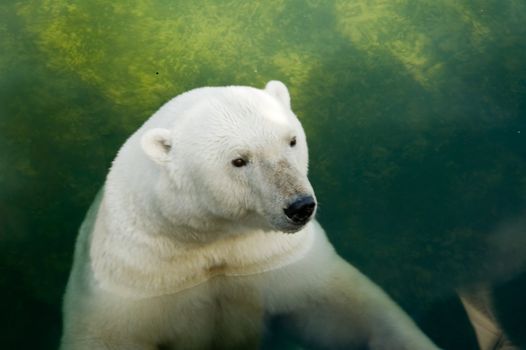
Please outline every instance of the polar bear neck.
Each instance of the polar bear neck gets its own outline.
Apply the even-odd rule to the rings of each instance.
[[[160,229],[151,213],[137,212],[145,209],[132,205],[126,208],[119,208],[111,205],[106,197],[111,197],[111,191],[106,191],[101,203],[93,231],[90,250],[91,267],[96,283],[100,288],[123,297],[140,298],[173,294],[200,284],[219,276],[240,276],[256,274],[276,269],[294,262],[304,256],[312,245],[314,237],[313,224],[309,224],[302,230],[294,234],[256,230],[222,238],[206,243],[189,242],[177,239],[176,231],[169,234],[155,234],[147,230]],[[139,216],[141,221],[136,221]]]

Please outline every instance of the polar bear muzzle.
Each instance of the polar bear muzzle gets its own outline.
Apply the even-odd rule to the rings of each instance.
[[[302,196],[289,205],[284,211],[286,215],[294,224],[303,225],[309,220],[312,215],[314,211],[316,206],[316,202],[312,196]]]

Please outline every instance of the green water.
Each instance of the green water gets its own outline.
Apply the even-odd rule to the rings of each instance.
[[[42,0],[0,2],[0,295],[0,340],[6,349],[55,349],[60,332],[60,301],[70,267],[76,230],[122,142],[165,101],[177,94],[198,86],[239,84],[263,87],[269,79],[281,79],[290,89],[293,105],[307,132],[311,154],[310,176],[320,203],[318,217],[339,252],[387,290],[443,348],[465,350],[473,347],[473,334],[453,290],[481,282],[495,284],[497,312],[510,337],[526,348],[526,275],[522,257],[526,255],[524,214],[526,207],[526,2],[519,0],[469,0],[239,1],[139,1],[131,2]]]

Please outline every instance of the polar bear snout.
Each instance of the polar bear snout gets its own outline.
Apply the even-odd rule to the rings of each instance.
[[[310,196],[303,196],[291,203],[287,208],[283,209],[286,216],[295,224],[302,225],[306,223],[311,217],[316,207],[316,202],[314,198]]]

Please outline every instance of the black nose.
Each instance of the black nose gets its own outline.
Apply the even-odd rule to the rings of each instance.
[[[310,217],[314,211],[316,204],[315,199],[311,196],[308,196],[300,198],[284,209],[285,215],[289,218],[295,223],[301,224],[306,222]]]

